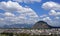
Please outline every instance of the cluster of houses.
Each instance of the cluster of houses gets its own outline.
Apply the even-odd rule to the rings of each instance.
[[[4,33],[2,32],[9,33],[18,33],[16,34],[20,33],[24,33],[34,35],[48,35],[55,34],[60,35],[60,29],[56,30],[58,29],[0,29],[0,33]]]

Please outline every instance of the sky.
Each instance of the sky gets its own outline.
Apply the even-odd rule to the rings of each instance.
[[[38,21],[44,21],[48,23],[49,25],[53,26],[60,27],[60,22],[59,24],[60,20],[60,0],[0,0],[0,23],[1,25],[5,25],[6,23],[6,25],[17,24],[34,24]]]

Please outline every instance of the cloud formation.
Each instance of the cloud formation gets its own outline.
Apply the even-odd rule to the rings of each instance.
[[[0,2],[0,9],[4,10],[5,11],[5,13],[0,13],[0,15],[2,15],[2,16],[0,16],[0,18],[1,20],[0,21],[2,24],[33,24],[38,21],[37,19],[38,18],[38,15],[35,13],[35,11],[30,8],[27,8],[27,7],[23,7],[18,3],[17,2],[8,1],[8,2]],[[15,14],[20,14],[17,16],[17,15],[15,15]],[[15,12],[16,12],[16,13]],[[15,13],[15,14],[14,14]],[[3,21],[3,22],[2,22]]]
[[[51,2],[47,2],[43,3],[42,8],[46,9],[49,10],[47,9],[52,10],[50,9],[55,10],[60,10],[60,4],[50,1]]]
[[[56,16],[60,16],[60,12],[56,12],[55,10],[51,10],[49,13],[49,15]]]
[[[50,1],[48,2],[43,3],[42,8],[49,11],[48,14],[48,15],[53,17],[49,18],[51,17],[46,17],[42,19],[46,21],[47,19],[48,21],[47,20],[48,24],[55,27],[55,26],[59,27],[60,23],[60,4],[55,2]],[[52,19],[51,20],[51,18],[52,18]]]
[[[46,17],[42,19],[45,21],[50,21],[52,19],[50,17]]]

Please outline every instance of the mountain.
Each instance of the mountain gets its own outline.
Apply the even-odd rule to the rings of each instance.
[[[40,21],[36,22],[34,26],[31,28],[36,28],[34,29],[39,28],[51,28],[51,26],[47,24],[48,23],[43,21]]]
[[[14,24],[10,25],[5,25],[1,28],[30,28],[34,25],[32,24]]]

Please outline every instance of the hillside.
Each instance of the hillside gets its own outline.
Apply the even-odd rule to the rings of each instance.
[[[39,21],[36,23],[35,24],[32,28],[51,28],[46,22],[42,21]]]

